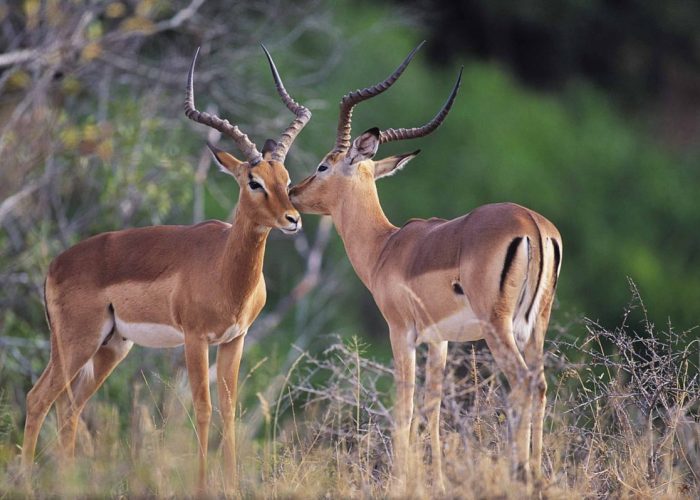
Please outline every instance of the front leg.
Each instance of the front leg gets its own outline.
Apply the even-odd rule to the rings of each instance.
[[[208,446],[208,433],[212,410],[209,387],[208,362],[208,349],[209,345],[204,336],[191,334],[185,336],[185,356],[196,421],[196,428],[199,452],[198,491],[199,496],[205,494],[207,489],[206,472],[206,465]]]
[[[428,433],[430,437],[433,477],[433,487],[441,494],[445,489],[442,471],[441,443],[439,434],[440,422],[440,411],[442,396],[444,374],[448,349],[448,341],[429,344],[428,356],[426,366],[426,386],[424,398],[424,405],[428,420]]]
[[[240,335],[228,343],[219,346],[217,356],[218,399],[223,423],[223,432],[222,443],[224,459],[224,481],[226,490],[231,491],[235,488],[236,482],[235,428],[234,424],[237,396],[237,384],[240,364],[244,343],[244,335]]]
[[[414,332],[390,326],[390,336],[395,368],[396,399],[394,409],[395,426],[393,437],[394,463],[394,475],[402,489],[405,485],[408,469],[408,463],[411,421],[413,413],[413,402],[415,382],[415,347],[412,338]]]

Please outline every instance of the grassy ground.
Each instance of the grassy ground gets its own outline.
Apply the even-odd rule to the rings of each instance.
[[[443,405],[442,437],[447,496],[470,498],[523,498],[531,495],[547,498],[698,498],[700,462],[698,342],[693,332],[678,334],[670,328],[660,332],[643,319],[633,325],[629,317],[621,327],[611,332],[589,322],[585,341],[571,342],[563,331],[548,346],[549,403],[545,426],[545,481],[529,491],[509,476],[506,413],[507,393],[487,351],[468,345],[451,347]],[[391,368],[366,357],[369,348],[354,341],[338,342],[316,357],[304,352],[288,372],[277,379],[274,392],[249,394],[243,399],[256,401],[239,411],[238,452],[239,487],[233,497],[396,497],[391,477]],[[111,403],[93,402],[87,407],[79,436],[78,458],[72,466],[57,457],[55,418],[51,412],[43,430],[32,493],[38,496],[183,496],[193,493],[197,460],[190,399],[185,377],[157,384],[135,383],[128,425]],[[10,436],[19,436],[20,418],[15,410],[3,406],[0,430],[0,498],[23,494],[18,478],[18,446]],[[429,453],[423,430],[423,416],[419,410],[414,423],[414,446],[408,490],[414,498],[435,497],[430,478]],[[218,495],[223,491],[222,459],[218,452],[219,424],[215,414],[208,471],[212,492]],[[575,353],[575,360],[563,353]]]

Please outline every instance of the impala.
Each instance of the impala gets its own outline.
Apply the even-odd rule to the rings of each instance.
[[[530,434],[532,425],[532,473],[539,478],[542,449],[542,430],[547,387],[543,371],[543,345],[562,257],[562,242],[558,231],[547,219],[528,209],[512,203],[486,204],[457,219],[413,219],[400,228],[391,224],[382,210],[374,181],[396,173],[420,151],[373,160],[379,146],[388,142],[423,137],[437,128],[448,114],[460,85],[461,73],[446,103],[432,120],[418,129],[370,129],[351,142],[351,119],[353,106],[386,90],[397,80],[422,44],[416,47],[390,77],[377,85],[349,93],[342,98],[335,145],[311,175],[290,190],[290,198],[301,212],[331,215],[355,272],[372,294],[389,327],[395,367],[396,400],[395,404],[394,467],[399,479],[405,478],[415,382],[415,348],[422,343],[428,343],[425,402],[431,446],[434,485],[443,489],[439,435],[439,416],[448,341],[458,342],[484,339],[510,385],[508,421],[511,431],[513,467],[525,481],[530,462]]]
[[[231,223],[208,221],[192,226],[154,226],[100,234],[75,245],[52,260],[45,284],[46,314],[51,333],[51,353],[48,365],[27,396],[27,411],[22,458],[26,472],[31,468],[40,427],[53,402],[57,402],[61,444],[67,457],[74,455],[76,430],[80,413],[89,398],[136,343],[147,347],[173,347],[183,344],[196,421],[199,457],[198,490],[206,489],[206,464],[209,423],[212,411],[208,372],[208,346],[217,345],[217,376],[220,409],[223,421],[223,448],[227,485],[235,477],[234,422],[238,372],[246,333],[265,303],[266,291],[262,270],[266,239],[272,227],[291,235],[301,228],[300,216],[288,198],[289,176],[283,162],[294,139],[311,117],[311,113],[288,95],[268,51],[263,46],[278,92],[284,104],[297,116],[277,141],[267,140],[261,154],[246,135],[228,121],[194,108],[193,77],[198,48],[189,70],[184,108],[187,117],[230,136],[245,156],[245,162],[224,151],[209,146],[220,168],[234,177],[240,186],[238,202]]]

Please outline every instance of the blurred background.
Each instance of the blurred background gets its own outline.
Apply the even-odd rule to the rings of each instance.
[[[289,92],[313,111],[313,119],[294,144],[286,162],[294,183],[304,178],[334,143],[338,101],[345,92],[381,81],[424,38],[427,44],[392,90],[355,109],[353,129],[419,126],[433,116],[446,97],[461,64],[466,66],[461,92],[445,124],[428,138],[382,147],[379,157],[420,148],[424,151],[397,176],[379,181],[380,197],[390,221],[399,226],[412,217],[456,217],[484,203],[513,201],[542,213],[559,227],[564,240],[564,259],[552,323],[574,340],[585,332],[579,321],[585,316],[611,328],[620,323],[631,297],[628,277],[635,282],[653,323],[686,331],[700,322],[700,212],[697,199],[700,181],[700,6],[697,2],[593,1],[414,0],[409,2],[341,0],[258,1],[146,0],[103,1],[11,0],[0,6],[0,397],[14,409],[12,430],[21,419],[24,396],[48,361],[48,333],[42,305],[43,280],[51,259],[76,242],[100,232],[154,224],[188,224],[208,218],[228,219],[237,199],[236,182],[212,169],[204,144],[210,131],[185,119],[182,108],[186,75],[195,47],[202,47],[194,80],[197,107],[215,111],[239,126],[261,147],[267,137],[277,137],[292,117],[279,101],[259,44],[264,42],[274,57]],[[256,369],[250,394],[266,390],[272,377],[284,371],[299,349],[318,348],[331,333],[365,338],[371,357],[390,359],[387,329],[372,300],[352,271],[337,234],[316,216],[304,216],[305,233],[294,239],[272,232],[265,263],[269,302],[247,341],[244,372]],[[96,396],[129,407],[132,381],[144,379],[156,384],[183,367],[181,351],[135,349]],[[233,143],[223,138],[218,145],[238,154]]]

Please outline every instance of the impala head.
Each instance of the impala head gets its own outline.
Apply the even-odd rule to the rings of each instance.
[[[381,130],[375,127],[368,130],[351,141],[351,124],[352,110],[356,104],[384,92],[400,77],[424,41],[411,52],[397,69],[385,80],[374,86],[352,92],[343,97],[340,104],[340,114],[335,146],[320,162],[315,172],[291,189],[290,196],[295,206],[304,213],[330,214],[336,204],[341,203],[345,195],[360,196],[364,190],[376,191],[374,180],[393,175],[420,152],[420,150],[392,156],[379,160],[373,160],[380,145],[393,141],[423,137],[438,128],[447,115],[454,101],[461,82],[461,69],[457,80],[446,102],[436,116],[422,127]]]
[[[235,178],[240,188],[238,209],[255,223],[266,227],[277,228],[288,234],[296,233],[302,227],[300,215],[289,199],[289,175],[284,165],[286,155],[295,138],[311,117],[310,111],[293,100],[286,91],[270,54],[263,45],[264,51],[270,66],[277,90],[283,102],[296,117],[281,135],[278,141],[267,139],[261,154],[254,143],[235,125],[214,115],[196,110],[194,103],[193,86],[194,68],[199,49],[195,53],[188,76],[185,105],[185,113],[188,118],[216,129],[233,139],[246,159],[240,160],[230,153],[209,145],[212,155],[222,170]]]

